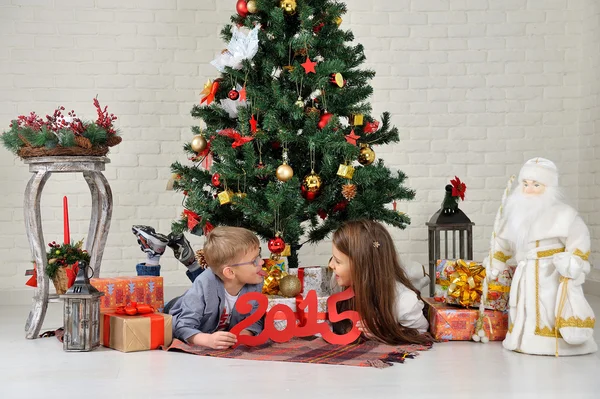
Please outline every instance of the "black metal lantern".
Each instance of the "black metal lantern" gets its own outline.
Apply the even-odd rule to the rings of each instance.
[[[64,326],[63,349],[66,351],[92,351],[100,345],[100,326],[99,322],[100,314],[100,297],[105,294],[99,291],[91,285],[87,274],[89,267],[85,261],[79,261],[79,271],[74,283],[65,294],[59,297],[64,300]]]
[[[473,260],[473,241],[472,228],[474,224],[462,210],[458,209],[458,198],[451,195],[453,186],[448,184],[445,188],[446,194],[441,209],[436,212],[426,224],[428,228],[429,270],[430,280],[430,295],[434,296],[436,266],[438,259],[464,259]],[[442,258],[442,247],[444,250],[444,257]]]

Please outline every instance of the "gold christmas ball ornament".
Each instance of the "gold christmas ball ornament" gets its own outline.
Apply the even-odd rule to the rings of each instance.
[[[300,293],[302,289],[301,283],[298,277],[294,275],[285,275],[279,282],[279,289],[282,296],[289,297],[294,297]]]
[[[304,188],[309,192],[316,192],[320,191],[322,185],[322,181],[321,177],[317,174],[313,172],[311,172],[311,173],[305,176],[302,183]]]
[[[340,26],[343,21],[341,17],[337,17],[336,19],[335,17],[335,22],[337,26]]]
[[[295,103],[295,104],[298,108],[302,108],[304,107],[304,103],[301,97],[298,97],[298,99]]]
[[[199,153],[203,151],[207,148],[208,143],[204,136],[200,134],[194,136],[191,142],[191,149],[197,153]]]
[[[248,12],[253,14],[257,12],[257,6],[256,1],[252,0],[251,0],[247,2],[247,8]]]
[[[375,158],[375,153],[371,147],[365,144],[362,144],[360,150],[359,149],[358,161],[361,165],[366,166],[370,165],[374,162]]]
[[[282,8],[286,14],[291,15],[295,14],[296,12],[297,4],[296,0],[281,0],[280,3],[280,8]]]
[[[293,169],[286,163],[284,163],[277,168],[276,172],[276,176],[278,180],[285,182],[289,181],[293,176],[294,174]]]

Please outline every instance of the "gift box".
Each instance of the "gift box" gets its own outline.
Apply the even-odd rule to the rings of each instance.
[[[108,313],[101,313],[100,322],[100,331],[101,343],[103,346],[118,350],[122,352],[131,352],[149,350],[158,348],[162,345],[169,346],[172,341],[172,318],[170,315],[161,313],[152,313],[141,315],[130,316],[110,312]]]
[[[298,276],[303,286],[303,293],[306,293],[311,290],[315,290],[318,296],[327,296],[331,295],[331,281],[333,273],[329,267],[323,266],[313,266],[309,267],[303,267],[291,269],[287,273]]]
[[[482,264],[474,261],[458,259],[458,260],[444,260],[437,260],[436,271],[436,280],[434,298],[447,303],[469,307],[479,307],[481,300],[483,286],[483,282],[486,277],[486,271]],[[514,267],[510,267],[500,274],[496,280],[488,283],[488,296],[484,303],[486,309],[503,311],[507,309],[511,283],[514,271]]]
[[[267,312],[271,310],[275,305],[282,304],[290,308],[296,315],[297,321],[303,317],[297,313],[297,298],[289,298],[273,295],[269,295]],[[327,312],[327,296],[317,296],[317,317],[319,323],[326,322],[328,323]],[[287,320],[284,314],[278,312],[274,318],[276,329],[283,330],[287,325]],[[305,308],[304,312],[308,312],[308,308]],[[309,306],[313,306],[311,303]]]
[[[463,308],[436,301],[434,298],[425,298],[423,299],[428,306],[428,317],[430,325],[430,331],[434,338],[444,340],[463,341],[472,339],[472,336],[475,332],[475,325],[480,313],[475,309]],[[504,339],[508,330],[508,312],[485,310],[484,325],[484,329],[491,341],[500,341]]]
[[[164,306],[163,278],[151,276],[138,276],[134,277],[96,278],[89,280],[93,286],[104,294],[100,301],[101,311],[106,311],[115,309],[120,306],[125,306],[132,302],[138,302],[147,304],[151,306],[158,312],[162,311]]]

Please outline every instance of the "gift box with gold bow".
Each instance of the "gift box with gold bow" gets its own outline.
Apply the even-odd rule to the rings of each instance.
[[[430,331],[433,337],[440,340],[467,341],[472,339],[472,336],[475,332],[475,325],[479,316],[479,312],[475,309],[461,308],[449,305],[433,298],[423,298],[427,306],[428,318],[430,325]],[[500,341],[504,339],[508,330],[508,313],[499,311],[486,310],[484,318],[484,329],[491,341]]]
[[[439,301],[465,307],[479,307],[481,300],[483,288],[483,282],[486,277],[486,271],[482,263],[468,260],[438,260],[436,268],[436,282],[434,298]],[[513,268],[508,268],[494,281],[488,283],[488,295],[484,302],[484,306],[486,309],[503,311],[507,309],[509,295],[513,272]]]

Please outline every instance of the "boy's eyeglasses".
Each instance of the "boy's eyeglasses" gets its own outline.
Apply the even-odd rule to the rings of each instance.
[[[261,255],[259,252],[259,254],[253,261],[234,264],[230,265],[231,267],[240,266],[248,264],[252,264],[256,267],[258,267],[260,264],[261,259]]]

